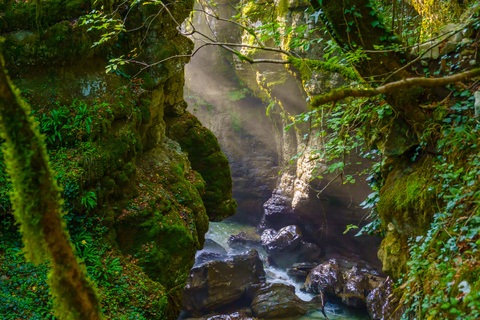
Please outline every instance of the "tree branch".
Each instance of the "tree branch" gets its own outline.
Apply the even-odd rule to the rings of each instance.
[[[348,97],[372,97],[378,95],[406,89],[417,86],[424,87],[435,87],[444,86],[451,83],[468,80],[480,76],[480,67],[472,70],[467,71],[454,75],[441,78],[427,78],[421,77],[413,78],[409,78],[394,82],[375,88],[368,89],[342,88],[334,90],[327,94],[313,97],[311,105],[312,108],[317,108],[326,103],[339,101]]]

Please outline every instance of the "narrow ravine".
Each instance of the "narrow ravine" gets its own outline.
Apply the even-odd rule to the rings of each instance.
[[[210,223],[210,228],[207,234],[205,248],[196,254],[196,264],[192,270],[199,270],[213,261],[235,261],[236,257],[244,255],[254,248],[257,252],[262,262],[265,273],[265,282],[262,286],[267,287],[271,284],[280,284],[294,288],[295,295],[300,299],[302,304],[307,308],[307,312],[303,315],[292,316],[287,318],[292,320],[315,319],[325,319],[319,304],[315,302],[317,294],[305,292],[304,278],[291,276],[285,268],[275,267],[268,263],[268,254],[259,243],[254,243],[254,239],[259,239],[255,232],[255,227],[229,220]],[[347,306],[334,297],[327,298],[325,312],[329,319],[336,320],[364,320],[371,319],[365,310],[352,308]],[[219,306],[218,311],[204,317],[190,318],[192,312],[183,312],[179,319],[230,319],[227,315],[222,316],[217,315],[223,311],[230,314],[231,319],[236,319],[231,315],[238,311],[244,312],[246,316],[251,316],[248,306],[248,298],[243,297],[227,305],[229,306]],[[244,239],[249,239],[249,243],[241,244],[234,240],[236,234],[242,234]],[[211,273],[208,276],[204,273],[203,278],[196,277],[195,283],[199,279],[216,283],[217,279],[211,279]],[[205,297],[209,295],[222,295],[212,288],[212,292],[205,292]],[[229,283],[227,278],[227,288],[230,284],[235,287],[235,283]],[[184,304],[184,309],[191,307]],[[272,316],[267,318],[274,319]],[[245,292],[244,296],[249,294]],[[251,289],[247,288],[246,292]]]
[[[235,246],[235,248],[231,248],[228,243],[229,236],[243,232],[249,235],[255,234],[255,227],[250,225],[242,224],[228,219],[221,222],[211,222],[208,233],[206,235],[206,239],[210,239],[225,248],[229,256],[237,254],[243,251],[246,251],[253,247],[257,250],[264,264],[265,271],[267,276],[266,283],[280,283],[295,287],[295,294],[303,301],[310,301],[317,295],[303,291],[304,283],[295,279],[287,273],[286,269],[271,266],[267,262],[267,253],[261,246],[255,245]],[[371,318],[366,313],[346,306],[340,303],[329,301],[325,307],[325,311],[330,320],[366,320]],[[294,318],[298,320],[315,319],[326,319],[320,311],[312,310],[306,315]],[[201,251],[197,252],[197,256],[208,250],[208,248]]]

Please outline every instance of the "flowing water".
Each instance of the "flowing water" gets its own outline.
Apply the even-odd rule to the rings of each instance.
[[[210,226],[206,238],[214,241],[222,246],[230,254],[237,254],[243,250],[231,249],[228,244],[228,239],[231,235],[235,235],[242,231],[248,234],[255,234],[255,227],[227,220],[220,222],[210,222]],[[296,294],[299,298],[305,301],[310,301],[314,296],[314,294],[307,293],[300,290],[303,283],[297,282],[291,277],[287,273],[285,269],[273,267],[264,264],[265,271],[267,276],[267,282],[274,283],[283,283],[289,285],[294,285]],[[329,302],[324,308],[330,320],[370,320],[369,316],[363,312],[347,307],[342,304],[337,304]],[[296,320],[319,319],[326,319],[320,311],[316,311],[300,317]],[[263,261],[266,261],[267,253],[260,247],[255,247]]]

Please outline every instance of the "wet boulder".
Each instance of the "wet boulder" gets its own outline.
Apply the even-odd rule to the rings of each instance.
[[[379,286],[373,289],[367,296],[366,301],[367,310],[370,316],[374,320],[381,320],[394,319],[394,313],[397,308],[398,303],[393,300],[391,295],[393,291],[393,281],[389,278],[388,278],[379,285]]]
[[[277,233],[278,232],[274,229],[269,228],[264,230],[261,236],[261,245],[264,247],[271,243],[275,237]]]
[[[263,319],[280,319],[282,318],[299,316],[305,314],[308,310],[304,302],[296,296],[294,287],[279,283],[272,283],[274,284],[269,284],[259,289],[255,295],[251,307],[254,316]]]
[[[299,227],[295,225],[292,225],[284,227],[274,234],[271,230],[265,230],[262,236],[262,245],[268,253],[276,253],[294,251],[300,243],[302,239],[302,235],[301,231]],[[268,235],[263,235],[268,231]]]
[[[297,277],[307,277],[308,273],[307,271],[296,268],[287,268],[286,270],[288,275],[290,276]]]
[[[308,292],[319,294],[323,292],[334,295],[338,295],[343,291],[342,275],[338,263],[336,259],[330,259],[330,260],[319,265],[313,269],[307,277],[305,284],[305,290]]]
[[[271,198],[266,201],[263,206],[264,208],[264,223],[266,226],[270,226],[277,229],[287,225],[298,224],[298,218],[291,206],[292,198],[288,196],[280,190],[277,189],[273,191]]]
[[[297,256],[296,257],[296,261],[308,262],[312,263],[320,261],[320,257],[322,253],[321,249],[317,244],[301,241],[300,245],[296,251]]]
[[[227,242],[230,247],[235,249],[240,248],[248,247],[259,246],[261,245],[261,241],[260,237],[256,234],[248,234],[244,231],[240,232],[236,235],[231,235],[228,240]]]
[[[227,254],[227,252],[223,246],[222,246],[213,240],[207,238],[205,241],[203,250],[220,254],[225,255]]]
[[[194,315],[202,315],[233,302],[242,298],[247,288],[252,285],[265,282],[265,272],[263,268],[263,264],[256,250],[252,249],[250,252],[232,257],[225,261],[211,261],[193,268],[191,270],[184,290],[183,305],[187,311]]]
[[[184,320],[256,320],[252,318],[251,319],[250,315],[243,311],[240,311],[229,314],[223,314],[209,315],[199,318],[188,318]]]
[[[205,263],[211,261],[219,260],[223,260],[227,259],[227,252],[221,245],[210,239],[206,239],[204,244],[204,248],[196,253],[195,258],[195,266],[197,266]]]
[[[195,257],[195,265],[193,266],[198,266],[212,261],[223,260],[227,259],[227,255],[220,254],[218,253],[201,250],[202,251],[198,251]]]
[[[368,270],[359,270],[356,265],[349,270],[342,273],[343,283],[343,289],[341,294],[342,302],[349,306],[363,309],[367,307],[367,296],[374,290],[380,286],[380,284],[386,279],[373,274]]]
[[[341,294],[342,302],[347,305],[352,307],[359,308],[366,308],[366,293],[368,289],[368,279],[367,275],[358,273],[356,265],[349,270],[342,275],[344,284],[343,289]]]
[[[308,272],[309,272],[313,269],[318,266],[318,263],[314,262],[301,262],[293,264],[293,267],[298,269],[300,270],[304,270]]]

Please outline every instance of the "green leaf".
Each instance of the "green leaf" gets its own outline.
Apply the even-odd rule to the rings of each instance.
[[[352,229],[356,229],[360,228],[356,225],[348,225],[345,227],[347,227],[345,231],[342,233],[345,234],[350,230]]]

